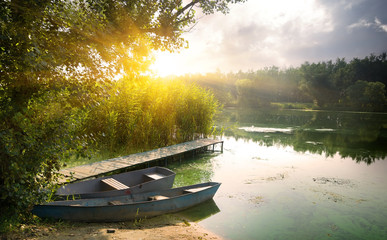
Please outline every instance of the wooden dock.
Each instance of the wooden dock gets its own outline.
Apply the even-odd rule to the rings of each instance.
[[[221,144],[221,151],[223,151],[223,140],[203,139],[200,139],[183,143],[161,148],[145,152],[133,154],[126,156],[115,158],[93,163],[64,169],[59,172],[65,177],[62,182],[71,177],[71,181],[73,181],[100,176],[115,171],[143,164],[148,164],[152,162],[165,159],[166,162],[168,158],[174,157],[178,157],[190,152],[194,155],[197,150],[205,149],[215,151],[215,145]]]

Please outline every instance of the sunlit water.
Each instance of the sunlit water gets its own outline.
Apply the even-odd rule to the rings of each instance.
[[[175,163],[169,166],[177,173],[175,185],[179,186],[208,181],[215,181],[223,183],[213,200],[183,213],[208,229],[227,239],[387,239],[387,161],[385,153],[379,150],[387,147],[376,147],[358,146],[354,139],[355,153],[344,150],[342,144],[327,146],[346,137],[335,134],[339,129],[325,126],[313,126],[317,129],[333,129],[328,131],[317,130],[327,135],[316,137],[303,137],[302,141],[307,147],[298,146],[300,135],[280,129],[310,129],[310,122],[286,126],[286,120],[279,129],[278,123],[273,125],[274,132],[268,131],[270,123],[259,126],[259,121],[255,122],[257,128],[252,128],[252,121],[243,122],[243,118],[238,118],[237,131],[247,131],[253,129],[248,133],[260,136],[248,135],[240,137],[236,132],[223,137],[224,143],[223,153],[212,153],[202,155],[198,158],[188,160],[182,163]],[[348,155],[359,155],[359,147],[364,156],[358,156],[358,161],[351,157],[342,157]],[[372,151],[379,151],[378,158],[372,157],[373,161],[369,161],[369,155],[374,156]],[[316,149],[316,145],[325,147],[330,153]],[[373,144],[380,144],[380,136],[377,141]],[[337,149],[337,153],[332,154],[332,149]],[[354,137],[351,131],[346,133]],[[337,140],[325,140],[333,137]],[[384,121],[382,116],[382,126]]]

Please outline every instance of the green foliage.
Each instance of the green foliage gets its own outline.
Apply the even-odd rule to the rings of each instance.
[[[206,89],[210,89],[214,94],[215,98],[219,100],[224,106],[236,106],[236,95],[237,97],[236,81],[238,80],[231,76],[223,74],[218,71],[214,73],[208,73],[204,75],[198,74],[182,76],[183,77],[175,77],[176,80],[180,80],[194,83]]]
[[[262,101],[259,94],[257,94],[257,89],[258,87],[253,80],[247,79],[241,79],[236,82],[237,91],[238,95],[238,104],[239,106],[250,107],[262,107]]]
[[[134,148],[139,149],[147,149],[164,146],[183,141],[192,140],[196,134],[200,134],[207,135],[211,133],[214,113],[217,111],[218,105],[211,93],[203,89],[192,84],[186,84],[179,80],[169,81],[145,80],[136,83],[125,78],[116,83],[112,89],[112,94],[100,104],[95,106],[90,112],[87,121],[87,133],[94,136],[99,149],[105,149],[112,151],[123,148],[129,151]]]
[[[187,141],[196,138],[195,134],[201,134],[205,136],[209,135],[211,132],[213,124],[213,116],[217,111],[219,106],[213,95],[208,91],[206,91],[199,87],[191,84],[189,87],[183,88],[184,84],[180,87],[177,100],[177,111],[176,120],[177,132],[176,137],[181,141]]]
[[[304,90],[314,99],[318,106],[323,107],[327,105],[337,101],[336,95],[338,97],[337,90],[331,80],[330,75],[334,68],[332,62],[321,62],[319,63],[314,63],[312,64],[306,63],[301,66],[302,77],[302,81],[304,81]]]
[[[382,111],[383,107],[386,103],[386,99],[385,94],[386,94],[385,85],[380,82],[368,82],[359,80],[353,85],[347,88],[346,95],[347,99],[347,104],[351,106],[354,110],[355,109],[366,111]]]
[[[335,63],[331,61],[314,64],[305,63],[301,67],[303,74],[302,83],[304,87],[303,90],[307,92],[317,103],[320,108],[332,108],[339,107],[351,110],[382,111],[386,110],[385,101],[386,96],[382,86],[387,84],[387,54],[383,53],[378,56],[371,55],[361,59],[355,58],[348,63],[341,59],[337,59]],[[374,98],[364,92],[366,88],[370,91],[376,94]],[[363,84],[358,82],[359,79],[364,80]]]
[[[1,123],[0,128],[0,138],[1,146],[0,157],[2,160],[0,164],[1,173],[1,204],[2,218],[7,218],[18,217],[22,212],[25,217],[25,211],[30,209],[31,205],[39,201],[45,196],[49,196],[54,188],[53,180],[57,177],[57,172],[60,167],[60,160],[68,156],[73,150],[77,150],[82,144],[76,133],[82,121],[83,113],[77,109],[69,107],[68,100],[70,94],[66,91],[61,92],[46,92],[30,98],[26,108],[16,113],[10,118],[1,117],[6,120]],[[46,189],[43,193],[40,189]]]

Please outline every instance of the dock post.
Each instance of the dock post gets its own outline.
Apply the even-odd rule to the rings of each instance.
[[[223,154],[223,140],[221,143],[221,151]]]

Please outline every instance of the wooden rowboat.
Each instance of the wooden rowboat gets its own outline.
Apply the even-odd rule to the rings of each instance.
[[[61,187],[56,191],[56,196],[62,199],[77,199],[109,197],[118,196],[135,193],[148,192],[158,190],[168,189],[172,187],[176,173],[166,168],[160,167],[152,167],[143,169],[104,177],[78,182],[68,184]]]
[[[111,222],[124,221],[136,219],[142,219],[183,210],[199,204],[208,200],[212,199],[219,187],[221,183],[211,182],[199,184],[176,188],[151,192],[126,195],[117,197],[86,199],[63,201],[57,201],[34,206],[32,213],[42,218],[62,219],[63,220],[91,222]]]

